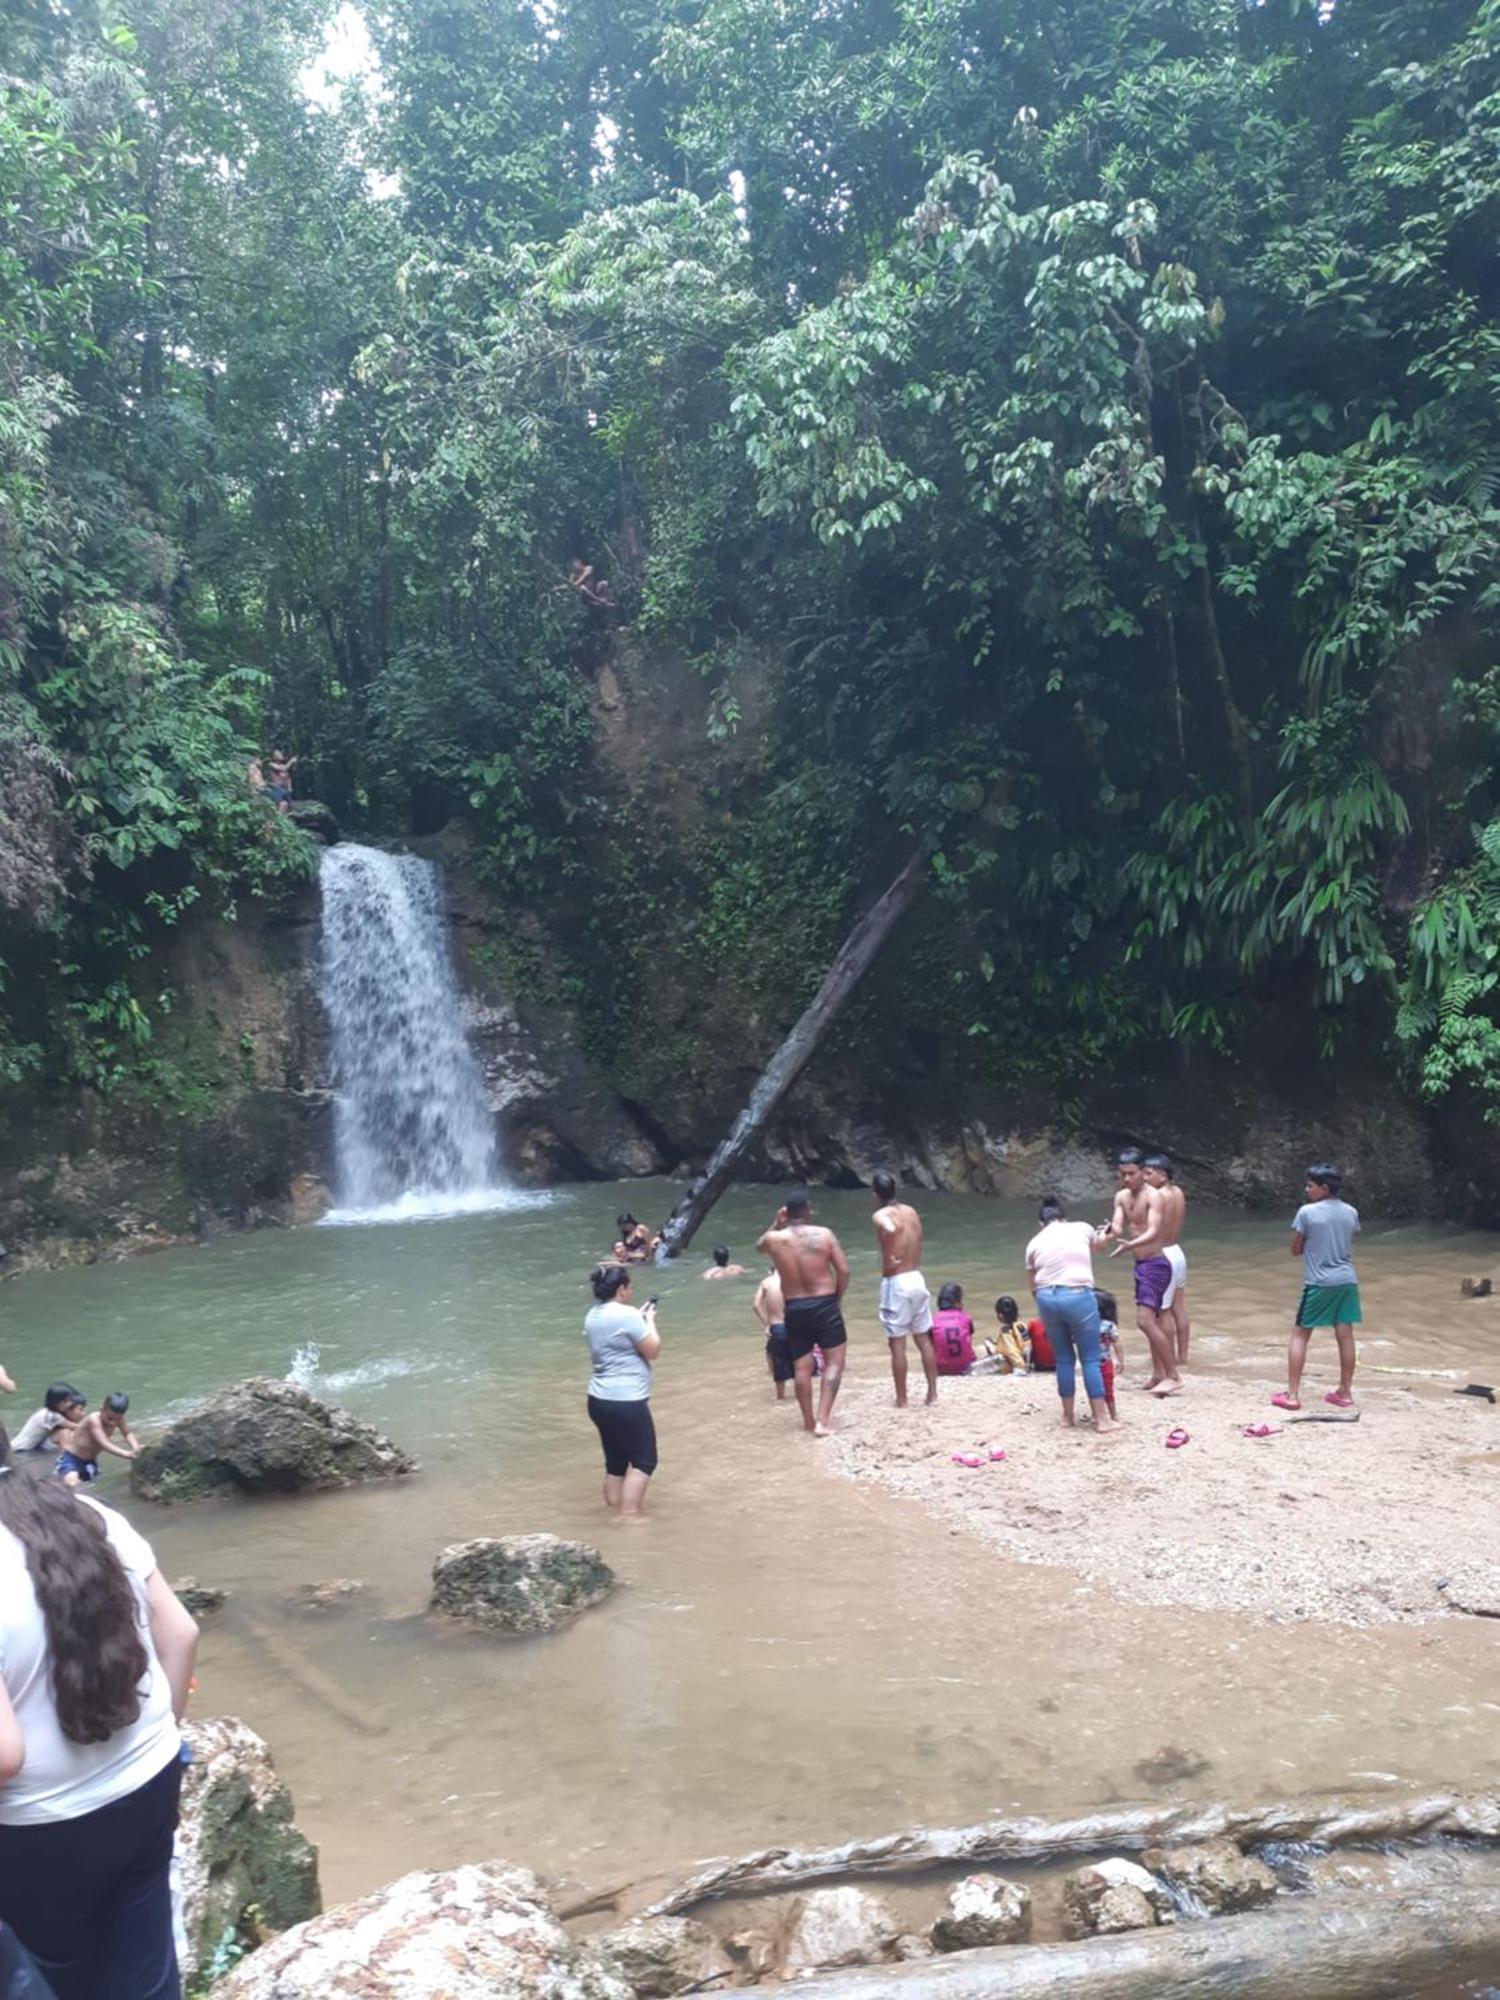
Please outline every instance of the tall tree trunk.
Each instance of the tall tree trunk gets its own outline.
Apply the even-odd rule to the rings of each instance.
[[[857,921],[824,976],[814,997],[772,1058],[734,1127],[713,1155],[704,1174],[694,1180],[665,1225],[657,1255],[660,1263],[683,1252],[729,1183],[735,1167],[755,1137],[761,1132],[813,1055],[824,1034],[902,916],[916,900],[925,882],[929,850],[924,845],[913,854],[885,892]]]

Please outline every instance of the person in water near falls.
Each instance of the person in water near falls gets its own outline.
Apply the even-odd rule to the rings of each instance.
[[[773,1267],[758,1285],[752,1303],[752,1310],[766,1334],[765,1352],[768,1369],[775,1388],[776,1400],[785,1401],[786,1384],[794,1379],[794,1368],[787,1345],[784,1318],[784,1304],[780,1280]]]
[[[1183,1390],[1174,1325],[1163,1321],[1163,1303],[1172,1282],[1172,1267],[1165,1254],[1166,1206],[1160,1191],[1146,1179],[1144,1156],[1138,1148],[1127,1148],[1117,1156],[1122,1185],[1114,1215],[1105,1233],[1122,1235],[1109,1256],[1115,1257],[1128,1250],[1135,1261],[1135,1293],[1137,1324],[1146,1339],[1152,1360],[1151,1376],[1141,1386],[1162,1398],[1178,1394]]]
[[[640,1222],[628,1211],[617,1216],[618,1238],[614,1246],[615,1261],[623,1263],[644,1263],[651,1257],[659,1240],[644,1223]]]
[[[1163,1253],[1171,1267],[1172,1278],[1163,1298],[1162,1321],[1172,1335],[1179,1368],[1186,1366],[1191,1331],[1186,1297],[1187,1264],[1180,1240],[1185,1220],[1186,1196],[1176,1179],[1173,1163],[1166,1154],[1147,1155],[1143,1169],[1146,1182],[1161,1194],[1163,1206]]]
[[[589,1276],[596,1303],[586,1315],[583,1329],[593,1363],[587,1391],[587,1412],[599,1435],[604,1457],[603,1495],[607,1509],[624,1522],[641,1519],[649,1483],[658,1465],[657,1439],[650,1404],[653,1377],[652,1366],[662,1347],[654,1298],[638,1311],[631,1301],[631,1272],[620,1263],[598,1265]]]
[[[1342,1175],[1336,1166],[1326,1162],[1308,1168],[1305,1184],[1306,1199],[1293,1218],[1290,1254],[1303,1257],[1305,1281],[1288,1347],[1288,1386],[1270,1399],[1279,1409],[1300,1411],[1299,1391],[1311,1332],[1320,1327],[1333,1327],[1340,1366],[1339,1388],[1324,1395],[1325,1402],[1339,1409],[1352,1408],[1356,1353],[1353,1327],[1362,1321],[1358,1281],[1350,1253],[1354,1236],[1360,1229],[1359,1211],[1341,1199]]]
[[[51,1448],[65,1450],[71,1441],[68,1433],[82,1420],[86,1407],[86,1399],[70,1383],[56,1382],[51,1385],[46,1393],[43,1406],[28,1418],[12,1441],[12,1449],[16,1452],[42,1451]]]
[[[794,1366],[794,1387],[805,1430],[819,1437],[828,1436],[845,1363],[847,1336],[840,1306],[850,1278],[845,1254],[832,1230],[813,1224],[806,1192],[799,1189],[789,1196],[757,1244],[757,1250],[771,1259],[782,1285],[787,1347]],[[823,1359],[822,1383],[816,1422],[814,1418],[812,1389],[815,1350],[821,1348]]]
[[[60,1452],[53,1471],[69,1486],[95,1482],[100,1476],[99,1455],[103,1453],[131,1460],[140,1452],[138,1442],[125,1423],[130,1399],[122,1392],[113,1392],[105,1397],[100,1409],[83,1418],[70,1432],[67,1446]],[[123,1445],[109,1441],[116,1432],[124,1439]]]
[[[895,1179],[884,1170],[873,1173],[871,1185],[876,1205],[872,1223],[881,1257],[882,1277],[879,1298],[879,1317],[887,1338],[897,1407],[907,1407],[908,1358],[907,1335],[914,1336],[926,1379],[926,1405],[937,1402],[937,1369],[934,1351],[931,1297],[921,1270],[923,1235],[921,1219],[913,1206],[897,1200]]]
[[[730,1278],[746,1275],[746,1266],[730,1262],[730,1254],[727,1246],[721,1244],[714,1247],[712,1254],[713,1262],[702,1274],[704,1278],[709,1280]]]

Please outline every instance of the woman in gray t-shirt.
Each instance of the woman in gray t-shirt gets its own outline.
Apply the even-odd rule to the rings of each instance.
[[[631,1271],[613,1262],[596,1268],[589,1279],[597,1302],[587,1313],[583,1329],[593,1365],[587,1392],[587,1411],[599,1434],[605,1461],[603,1492],[606,1506],[623,1519],[638,1519],[643,1512],[647,1487],[659,1461],[650,1401],[653,1363],[661,1347],[653,1299],[640,1311],[631,1303]]]

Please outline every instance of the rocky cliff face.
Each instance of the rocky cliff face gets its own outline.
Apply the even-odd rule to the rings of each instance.
[[[1171,1150],[1199,1198],[1247,1206],[1284,1206],[1297,1197],[1305,1165],[1319,1154],[1341,1159],[1366,1209],[1386,1216],[1435,1215],[1500,1222],[1500,1141],[1492,1131],[1426,1115],[1396,1088],[1379,1053],[1325,1065],[1301,1046],[1296,1019],[1269,1017],[1233,1059],[1164,1045],[1137,1053],[1127,1073],[1101,1074],[1084,1098],[1063,1106],[1042,1087],[1008,1093],[976,1089],[950,1068],[944,1051],[844,1036],[816,1061],[745,1171],[748,1177],[854,1185],[885,1164],[913,1186],[1030,1198],[1050,1184],[1082,1197],[1110,1191],[1109,1152],[1129,1142]],[[332,1129],[328,1039],[316,988],[318,894],[314,885],[279,914],[184,928],[162,970],[174,1004],[157,1037],[159,1090],[148,1080],[106,1100],[90,1093],[0,1101],[0,1270],[117,1256],[236,1229],[316,1220],[330,1200]],[[788,1023],[733,1018],[732,993],[703,998],[714,1025],[646,1107],[621,1092],[588,1056],[542,933],[486,894],[451,840],[417,843],[443,866],[465,1012],[510,1173],[524,1184],[684,1172],[702,1164],[737,1112]],[[695,1003],[685,994],[673,1003],[686,1020]]]

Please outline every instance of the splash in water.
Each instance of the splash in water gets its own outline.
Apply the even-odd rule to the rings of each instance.
[[[320,1345],[314,1341],[308,1341],[298,1348],[293,1355],[286,1374],[286,1381],[310,1393],[317,1381],[321,1357]]]
[[[324,850],[322,861],[321,993],[332,1031],[335,1088],[336,1206],[326,1219],[329,1223],[403,1220],[509,1206],[520,1199],[500,1172],[493,1117],[463,1028],[459,993],[450,961],[436,868],[424,860],[343,843]]]

